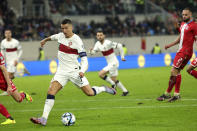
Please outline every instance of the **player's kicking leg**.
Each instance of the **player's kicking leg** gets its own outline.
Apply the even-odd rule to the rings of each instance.
[[[17,123],[16,122],[11,116],[8,112],[6,108],[1,104],[0,105],[0,113],[7,118],[6,121],[2,122],[1,125],[13,124]]]
[[[88,96],[94,96],[102,92],[106,92],[110,94],[115,95],[116,94],[116,90],[114,88],[110,88],[106,86],[99,86],[101,87],[96,86],[92,86],[92,87],[91,89],[90,85],[86,85],[86,86],[81,87],[82,91]]]
[[[101,87],[96,86],[92,86],[92,89],[90,86],[88,81],[86,77],[84,76],[85,77],[80,78],[82,77],[76,77],[75,79],[71,79],[71,81],[80,87],[84,93],[88,96],[94,96],[102,92],[104,92],[114,95],[116,94],[116,90],[114,88],[110,88],[106,86],[99,86]]]
[[[35,117],[30,118],[30,119],[33,123],[38,124],[45,126],[47,124],[47,120],[50,112],[54,105],[55,100],[55,96],[57,93],[58,92],[62,89],[62,85],[57,81],[53,81],[51,84],[51,86],[49,88],[46,101],[45,102],[43,113],[42,117],[37,118]]]

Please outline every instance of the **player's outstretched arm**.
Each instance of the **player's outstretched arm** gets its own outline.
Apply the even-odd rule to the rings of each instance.
[[[51,41],[51,37],[48,37],[44,39],[40,42],[42,48],[46,43],[47,41]]]
[[[178,36],[176,40],[173,42],[167,45],[165,45],[165,48],[166,50],[171,47],[178,44],[180,41],[180,36]]]

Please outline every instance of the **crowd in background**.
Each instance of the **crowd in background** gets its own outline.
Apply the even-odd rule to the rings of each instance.
[[[119,14],[123,14],[133,12],[135,8],[134,9],[135,0],[49,0],[49,4],[51,9],[51,12],[54,13],[59,12],[64,15],[80,15],[93,14],[91,15],[98,14],[113,14],[111,13]]]
[[[165,35],[178,34],[177,29],[176,22],[172,21],[172,19],[168,19],[164,22],[159,15],[146,19],[137,23],[133,14],[133,13],[129,14],[125,19],[120,19],[118,14],[123,14],[130,11],[132,12],[136,12],[136,10],[129,9],[131,6],[126,5],[125,3],[132,3],[135,7],[135,9],[139,9],[143,4],[143,0],[107,0],[109,1],[101,0],[92,0],[91,2],[87,2],[87,0],[49,0],[50,9],[52,13],[60,12],[68,14],[78,15],[85,14],[109,14],[114,11],[114,15],[110,15],[106,16],[104,22],[98,22],[93,20],[88,23],[82,23],[74,21],[73,23],[74,27],[74,32],[80,35],[81,37],[86,38],[94,37],[96,30],[102,28],[107,35],[112,37],[115,36],[130,36],[161,35]],[[60,24],[54,24],[52,20],[48,18],[44,17],[21,17],[17,18],[12,10],[13,9],[8,8],[7,0],[1,0],[0,11],[0,32],[2,32],[7,28],[14,30],[14,37],[20,40],[39,40],[43,38],[52,34],[58,33],[60,30]],[[179,0],[175,1],[167,0],[163,0],[159,1],[155,0],[150,0],[158,5],[162,7],[173,14],[173,17],[178,18],[178,13],[180,13],[177,8],[182,9],[179,7],[185,7],[185,1]],[[189,7],[191,3],[196,11],[197,0],[190,0],[187,3]],[[0,35],[1,39],[4,35]],[[135,6],[139,4],[140,6]],[[169,4],[169,6],[165,5]]]

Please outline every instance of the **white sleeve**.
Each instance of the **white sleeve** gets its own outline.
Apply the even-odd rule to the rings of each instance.
[[[18,44],[17,48],[18,56],[18,61],[21,57],[23,52],[21,44],[20,45],[19,41],[17,41],[17,46]]]
[[[5,55],[5,49],[3,45],[3,42],[1,42],[1,52],[4,57]]]
[[[77,46],[78,53],[81,59],[81,72],[85,73],[87,71],[88,67],[88,63],[86,51],[84,47],[83,41],[79,38],[81,37],[78,37],[77,42],[78,48]]]
[[[111,42],[111,44],[112,48],[116,49],[117,48],[119,50],[121,58],[123,59],[124,57],[124,51],[122,47],[122,44],[120,43],[115,42]]]
[[[59,34],[55,34],[50,36],[51,40],[58,40],[59,38]]]
[[[87,71],[88,67],[88,61],[87,56],[83,56],[85,57],[81,57],[81,72],[85,73]]]

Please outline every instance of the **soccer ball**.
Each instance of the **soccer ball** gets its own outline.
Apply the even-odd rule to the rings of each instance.
[[[61,118],[61,120],[63,124],[63,125],[68,126],[70,126],[74,124],[76,120],[75,116],[73,116],[75,115],[69,112],[66,113],[64,113]]]

